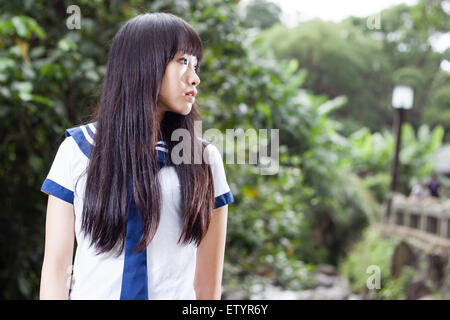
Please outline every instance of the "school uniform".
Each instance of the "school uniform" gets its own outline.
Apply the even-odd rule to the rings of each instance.
[[[118,258],[115,254],[118,247],[110,252],[98,255],[90,244],[89,236],[81,232],[81,227],[84,193],[90,152],[94,142],[96,122],[68,129],[65,133],[65,139],[60,145],[48,175],[40,190],[73,204],[75,217],[75,233],[77,245],[73,268],[73,280],[69,298],[73,300],[83,299],[195,299],[194,282],[197,247],[192,243],[188,245],[176,244],[181,233],[182,223],[180,215],[180,203],[181,195],[179,179],[173,166],[163,166],[158,172],[162,195],[160,221],[156,234],[145,251],[137,253],[131,251],[142,235],[142,222],[133,200],[128,212],[127,233],[124,250]],[[210,160],[214,184],[215,209],[235,201],[227,182],[221,155],[218,149],[212,144],[204,141],[206,153]],[[164,142],[160,140],[156,146],[159,163],[170,163],[170,156]]]

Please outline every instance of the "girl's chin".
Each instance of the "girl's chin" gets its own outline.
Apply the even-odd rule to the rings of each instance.
[[[169,110],[169,111],[183,115],[186,115],[190,113],[192,109],[192,103],[186,103],[178,105],[175,107],[172,106]]]
[[[181,112],[178,112],[183,115],[187,115],[191,112],[192,106],[192,105],[193,104],[189,103],[187,104],[186,104],[184,108],[183,108]]]
[[[183,115],[187,115],[191,112],[192,108],[192,107],[191,103],[188,108],[183,114]]]

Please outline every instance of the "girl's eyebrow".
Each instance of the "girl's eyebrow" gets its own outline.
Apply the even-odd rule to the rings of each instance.
[[[188,56],[190,56],[196,59],[194,59],[195,64],[198,64],[198,60],[196,56],[194,55],[189,55],[186,53],[181,53],[180,58],[186,56],[190,57]]]

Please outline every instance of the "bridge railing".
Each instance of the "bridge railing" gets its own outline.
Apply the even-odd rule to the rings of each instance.
[[[409,228],[416,229],[442,237],[450,239],[450,200],[443,201],[433,198],[420,199],[408,198],[400,194],[396,194],[392,200],[392,216],[391,223]]]

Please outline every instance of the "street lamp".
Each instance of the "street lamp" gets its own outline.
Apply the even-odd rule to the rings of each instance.
[[[396,143],[394,157],[392,166],[390,191],[387,198],[386,209],[384,217],[384,221],[387,222],[390,217],[391,209],[392,199],[397,187],[397,179],[398,167],[399,153],[401,145],[401,130],[404,119],[405,110],[411,109],[413,105],[413,99],[414,95],[413,90],[411,87],[403,85],[398,85],[394,87],[392,98],[392,105],[396,112],[397,116],[394,122],[394,129],[396,136]]]

